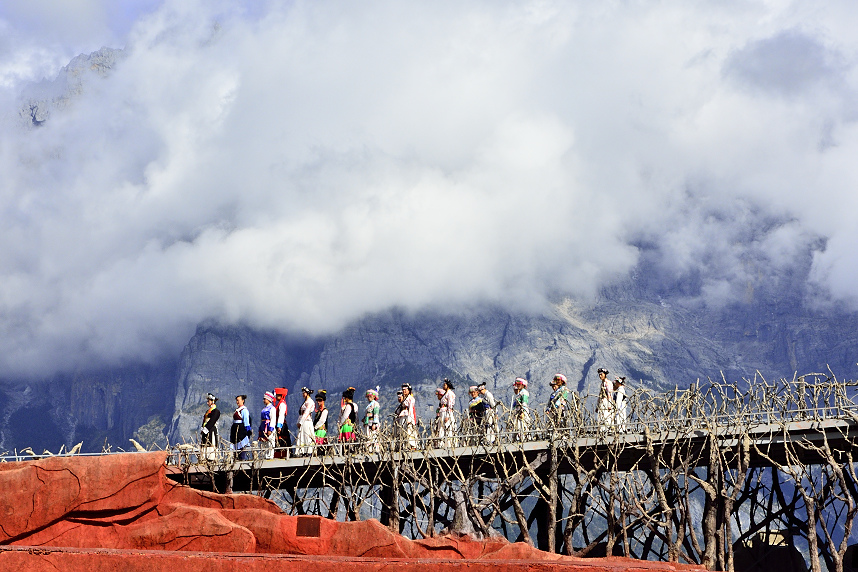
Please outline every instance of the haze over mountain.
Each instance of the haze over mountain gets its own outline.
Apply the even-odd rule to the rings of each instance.
[[[585,387],[597,362],[649,384],[683,384],[709,376],[786,376],[831,366],[838,376],[854,377],[858,258],[854,257],[856,184],[856,8],[849,2],[717,5],[468,2],[463,4],[156,2],[141,4],[89,0],[48,11],[40,2],[8,2],[0,11],[0,213],[0,355],[2,447],[128,437],[141,428],[189,437],[203,391],[259,393],[273,384],[296,388],[308,383],[332,389],[416,381],[427,391],[443,375],[497,382],[528,372],[535,382],[561,368]],[[47,405],[50,428],[33,437],[25,422]]]

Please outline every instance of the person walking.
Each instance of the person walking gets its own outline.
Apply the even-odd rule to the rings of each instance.
[[[431,427],[432,437],[437,438],[432,440],[433,447],[440,447],[441,421],[441,401],[445,391],[440,387],[435,389],[435,395],[438,401],[438,405],[436,409],[436,415],[432,422]]]
[[[239,395],[235,397],[236,404],[236,408],[233,414],[233,421],[230,433],[230,440],[233,450],[238,451],[238,456],[239,460],[248,460],[248,455],[246,449],[250,444],[250,439],[252,435],[252,426],[249,412],[245,404],[247,395]]]
[[[405,435],[405,417],[400,415],[404,407],[404,393],[400,388],[396,393],[397,405],[394,411],[391,415],[393,419],[393,428],[394,446],[397,451],[401,450],[401,443]]]
[[[418,449],[417,434],[416,400],[412,392],[412,387],[408,382],[401,386],[403,393],[402,407],[399,413],[399,417],[403,426],[406,442],[406,448],[412,450]]]
[[[495,397],[487,388],[486,382],[482,382],[477,386],[480,394],[485,405],[485,417],[483,421],[486,439],[486,443],[491,444],[495,442],[498,432],[498,426],[497,403]]]
[[[275,408],[277,415],[275,427],[277,435],[276,442],[275,458],[289,458],[289,450],[292,446],[291,437],[286,418],[288,411],[286,400],[288,393],[288,389],[284,388],[275,388]]]
[[[597,373],[600,380],[600,385],[597,406],[597,418],[599,425],[599,432],[603,434],[612,426],[615,418],[615,405],[613,399],[613,385],[611,381],[607,379],[609,371],[603,368],[598,368]]]
[[[529,393],[527,389],[528,381],[523,378],[519,377],[515,379],[513,386],[514,392],[512,405],[513,431],[520,443],[525,441],[529,430],[531,420],[529,408]]]
[[[324,390],[319,390],[316,395],[316,407],[313,421],[313,425],[315,438],[316,450],[321,454],[325,449],[319,447],[327,444],[327,425],[329,412],[326,406],[326,395],[328,393]]]
[[[370,453],[380,453],[379,441],[380,427],[380,405],[378,401],[378,394],[380,387],[367,390],[365,395],[368,402],[365,409],[365,413],[362,421],[367,442],[367,451]]]
[[[614,394],[614,400],[615,422],[616,428],[619,433],[625,433],[627,430],[627,400],[625,382],[626,377],[616,377],[613,384]]]
[[[547,412],[549,420],[553,428],[562,427],[566,425],[566,419],[568,415],[568,403],[567,398],[568,392],[566,389],[566,379],[565,375],[558,373],[552,379],[550,383],[552,390],[547,407]]]
[[[338,428],[339,430],[338,441],[341,445],[341,454],[347,454],[346,445],[355,442],[355,427],[357,419],[356,407],[353,402],[355,387],[348,387],[342,394],[340,415],[338,421]]]
[[[314,411],[314,403],[311,397],[314,392],[310,389],[306,387],[302,387],[302,394],[304,401],[299,410],[299,418],[296,425],[298,429],[296,456],[306,456],[311,454],[313,449],[314,437],[313,417]]]
[[[455,414],[454,416],[456,397],[454,390],[455,388],[453,384],[448,378],[444,378],[441,388],[443,392],[439,402],[438,429],[438,435],[440,439],[440,446],[449,448],[455,446],[454,430],[455,422]]]
[[[485,416],[486,406],[477,386],[469,386],[469,393],[470,399],[468,405],[468,415],[471,435],[468,440],[473,445],[479,444],[483,433],[483,425]]]
[[[265,393],[263,397],[264,405],[260,415],[260,424],[257,438],[259,445],[263,452],[264,459],[273,459],[276,436],[276,410],[273,404],[275,398],[274,393],[269,391]]]
[[[217,407],[218,398],[209,392],[206,397],[207,409],[203,417],[201,428],[200,442],[201,452],[204,459],[213,461],[216,449],[219,443],[217,424],[220,416],[220,412]]]

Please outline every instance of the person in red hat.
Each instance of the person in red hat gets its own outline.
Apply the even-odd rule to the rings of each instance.
[[[291,436],[286,419],[288,411],[286,400],[288,393],[288,389],[284,388],[275,388],[275,408],[277,416],[275,427],[277,434],[275,458],[289,458],[289,450],[292,447]]]

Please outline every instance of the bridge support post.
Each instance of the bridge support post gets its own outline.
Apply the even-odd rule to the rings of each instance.
[[[382,480],[381,489],[381,495],[382,505],[380,518],[380,522],[395,532],[400,533],[399,510],[399,498],[400,476],[399,466],[394,459],[388,463],[389,471],[389,477]]]
[[[548,488],[548,497],[547,501],[541,494],[535,506],[537,527],[537,547],[541,550],[552,552],[556,552],[558,545],[558,511],[559,507],[558,498],[558,453],[556,443],[552,440],[549,445],[548,452],[548,462],[539,467],[536,472],[538,477]]]

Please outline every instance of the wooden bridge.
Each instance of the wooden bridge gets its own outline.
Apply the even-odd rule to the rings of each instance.
[[[643,558],[702,563],[713,569],[730,570],[754,548],[775,538],[823,559],[831,570],[842,557],[841,542],[848,542],[858,505],[858,482],[852,458],[858,445],[858,409],[852,399],[855,385],[820,376],[771,383],[755,379],[742,390],[738,385],[711,384],[665,393],[641,391],[632,396],[625,431],[616,424],[598,424],[592,398],[579,397],[580,407],[559,427],[535,410],[529,430],[514,432],[502,417],[496,432],[463,424],[455,441],[443,440],[428,432],[412,447],[389,427],[377,445],[364,442],[315,446],[310,457],[266,459],[265,449],[250,450],[252,460],[238,461],[231,451],[219,450],[202,455],[193,446],[175,449],[170,459],[172,477],[195,487],[219,491],[244,491],[269,496],[292,514],[315,514],[338,519],[376,518],[411,537],[428,536],[446,530],[482,535],[501,534],[510,539],[533,542],[541,548],[574,554],[621,553]]]

